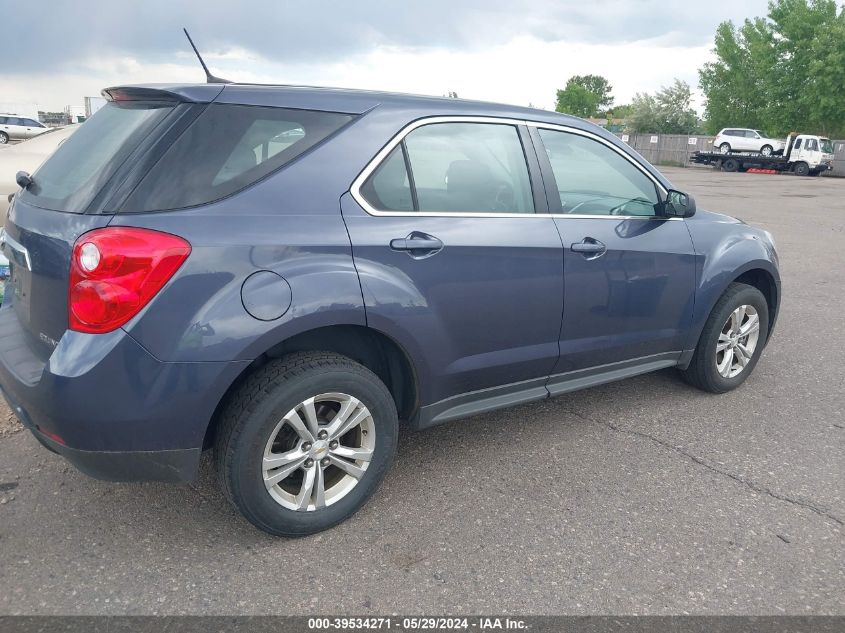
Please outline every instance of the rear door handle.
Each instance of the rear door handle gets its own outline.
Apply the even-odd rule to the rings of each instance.
[[[594,258],[600,256],[606,252],[607,248],[605,244],[593,238],[587,237],[580,242],[571,244],[571,251],[580,253],[589,258]]]
[[[390,240],[390,249],[398,251],[406,251],[413,257],[426,257],[434,254],[440,251],[444,245],[441,240],[433,236],[417,232],[413,232],[406,237],[394,239]]]

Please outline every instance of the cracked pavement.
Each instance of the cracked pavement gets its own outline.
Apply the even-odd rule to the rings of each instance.
[[[744,614],[845,614],[845,358],[845,279],[845,180],[666,169],[676,186],[695,194],[700,207],[727,212],[773,231],[782,261],[784,301],[775,336],[752,376],[740,390],[719,397],[697,392],[669,370],[416,433],[402,433],[397,462],[377,496],[354,518],[329,532],[299,540],[278,540],[255,530],[228,507],[217,491],[207,458],[199,481],[189,486],[103,483],[91,480],[43,449],[25,431],[0,437],[0,613],[85,614],[215,613],[220,614],[407,613],[631,614],[725,613]]]

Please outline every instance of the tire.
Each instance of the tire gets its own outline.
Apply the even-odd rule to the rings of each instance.
[[[7,144],[9,140],[9,138],[8,134],[4,132],[0,132],[0,144]]]
[[[795,165],[794,170],[795,175],[803,177],[808,176],[810,172],[809,165],[804,162],[800,162]]]
[[[681,372],[686,380],[691,385],[712,393],[722,393],[733,390],[742,384],[752,372],[759,359],[767,339],[769,323],[768,303],[762,293],[755,287],[739,283],[732,283],[715,305],[703,329],[689,367]],[[726,328],[733,328],[733,314],[742,306],[751,307],[744,314],[743,323],[748,326],[749,334],[735,338],[730,333],[725,333]],[[753,330],[754,312],[757,318],[757,329]],[[726,342],[729,348],[720,352],[717,346],[724,347]],[[742,350],[750,351],[750,360],[743,354]],[[737,339],[741,345],[734,347],[728,341],[735,342]],[[728,370],[727,375],[719,369],[726,365]],[[756,339],[751,340],[756,332]],[[745,360],[744,366],[741,359]]]
[[[723,161],[722,166],[723,171],[730,172],[735,172],[739,170],[740,166],[739,161],[733,158],[729,158]]]
[[[398,431],[397,411],[391,394],[378,377],[365,367],[343,356],[326,352],[294,353],[267,364],[246,380],[222,411],[214,447],[215,464],[219,482],[228,500],[256,527],[276,536],[301,537],[327,529],[350,517],[371,497],[383,479],[395,455]],[[347,421],[363,420],[337,436],[324,437],[343,404],[340,396],[350,397]],[[316,403],[313,408],[321,439],[310,434],[306,403],[319,396],[327,399]],[[346,459],[337,450],[368,452],[369,461]],[[284,465],[274,470],[267,470],[267,455],[278,455]],[[354,478],[347,467],[338,468],[336,460],[356,467],[358,473]],[[299,424],[293,425],[286,419],[295,420],[294,412],[299,416]],[[319,496],[320,482],[324,483],[324,499]],[[306,443],[305,436],[315,440]]]
[[[727,143],[723,143],[719,146],[719,150],[721,154],[728,154],[731,152],[731,148],[730,144],[726,142]]]
[[[773,152],[774,151],[772,146],[767,144],[762,147],[760,151],[763,156],[772,156]]]

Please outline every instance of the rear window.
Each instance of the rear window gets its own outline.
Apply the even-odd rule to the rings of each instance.
[[[122,212],[138,212],[184,208],[211,202],[235,193],[281,167],[329,136],[354,118],[347,114],[244,105],[211,104],[197,119],[170,147],[142,180],[124,204]]]
[[[105,105],[60,146],[56,151],[37,171],[29,188],[21,193],[22,200],[43,208],[81,214],[127,157],[173,109],[173,104],[162,105],[127,102],[116,103],[112,102]]]

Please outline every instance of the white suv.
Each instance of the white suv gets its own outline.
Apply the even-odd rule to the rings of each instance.
[[[720,153],[725,154],[732,152],[758,152],[765,156],[769,156],[783,152],[785,148],[785,141],[771,138],[759,130],[740,128],[727,128],[720,131],[713,141],[713,145]]]
[[[14,115],[0,114],[0,145],[8,143],[10,139],[28,139],[39,135],[50,130],[47,126],[33,119]]]

